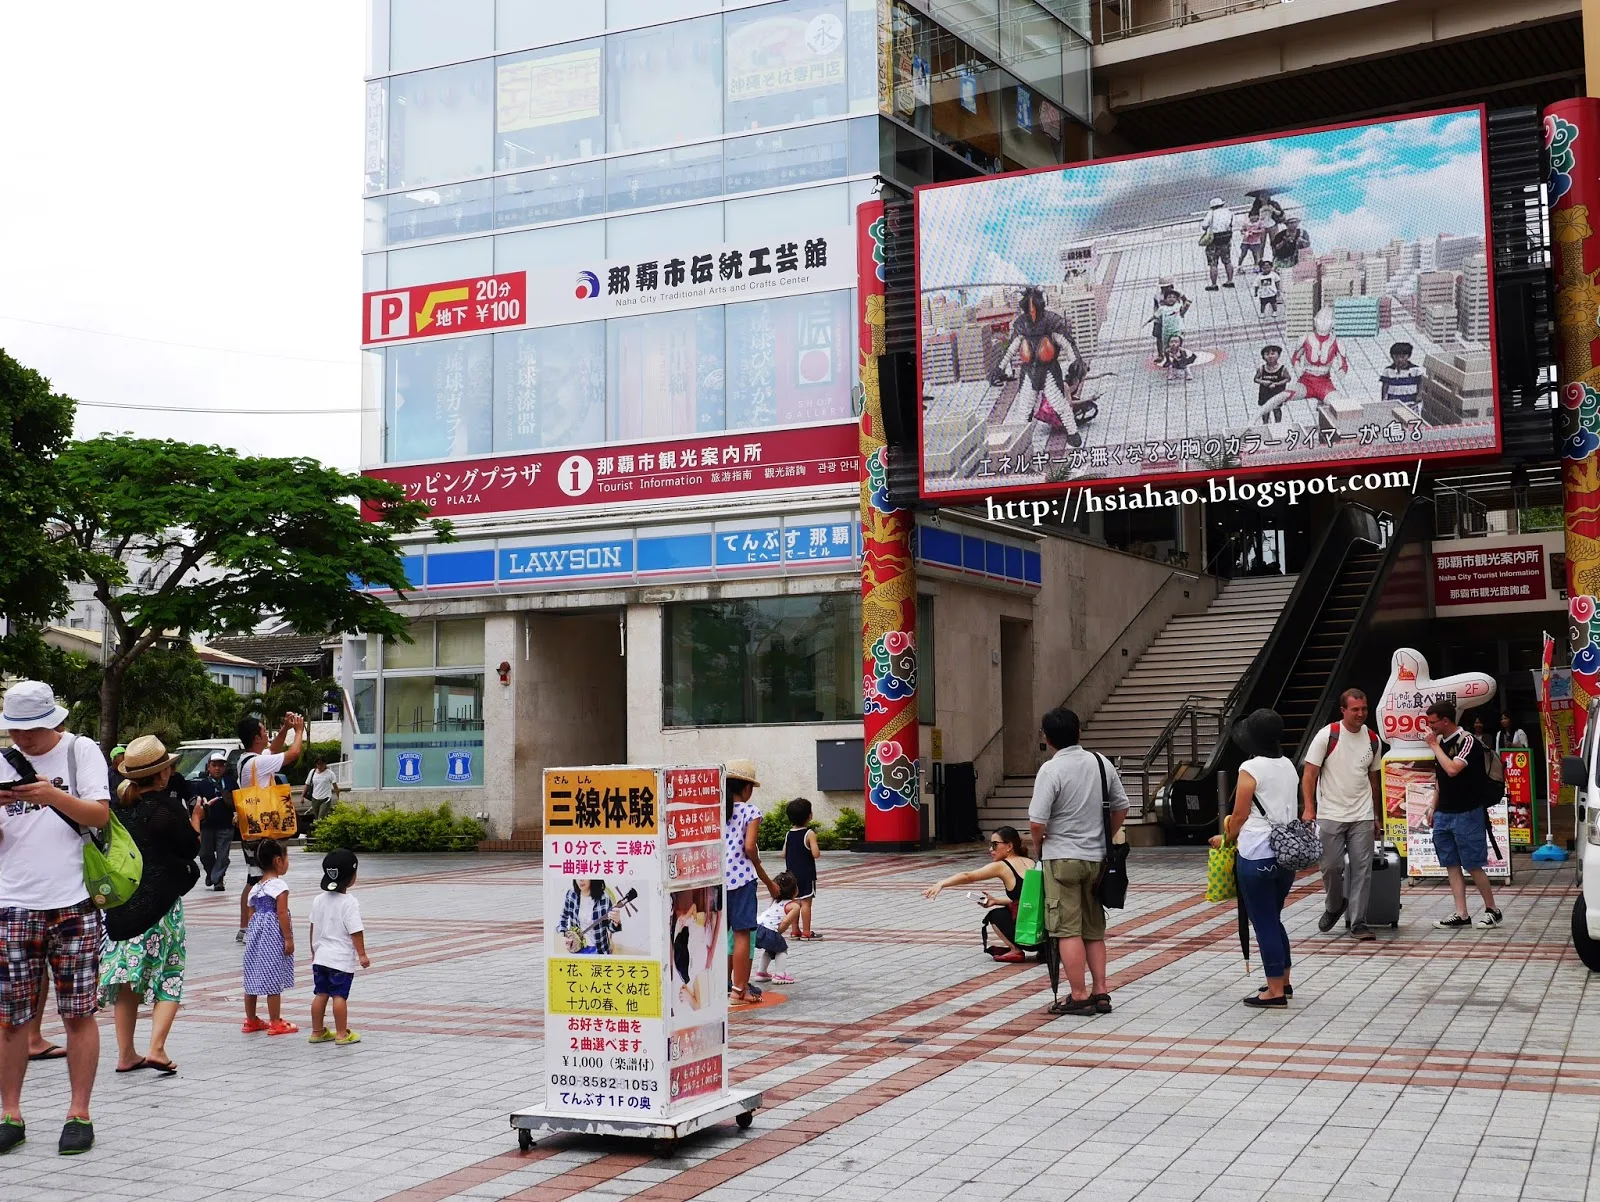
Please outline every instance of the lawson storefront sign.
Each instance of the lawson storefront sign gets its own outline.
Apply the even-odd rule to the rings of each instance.
[[[776,517],[552,536],[476,540],[419,548],[404,559],[411,588],[421,591],[494,591],[580,583],[619,584],[848,570],[855,568],[859,544],[858,521],[853,513],[832,513],[783,519]]]

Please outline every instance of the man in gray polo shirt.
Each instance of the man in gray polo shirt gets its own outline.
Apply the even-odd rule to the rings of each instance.
[[[1038,772],[1029,811],[1035,856],[1042,863],[1047,934],[1056,938],[1071,997],[1052,1004],[1051,1014],[1086,1015],[1111,1012],[1113,1006],[1106,988],[1105,911],[1092,891],[1106,855],[1105,806],[1110,805],[1110,830],[1113,838],[1123,823],[1129,803],[1118,774],[1110,764],[1079,746],[1080,720],[1072,710],[1058,707],[1044,715],[1041,725],[1046,747],[1052,754]],[[1084,987],[1085,968],[1092,980],[1092,988]]]

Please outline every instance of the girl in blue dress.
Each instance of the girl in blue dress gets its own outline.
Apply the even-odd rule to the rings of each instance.
[[[248,895],[250,918],[246,933],[243,967],[243,982],[246,1019],[241,1029],[246,1034],[264,1030],[273,1035],[293,1034],[300,1028],[281,1019],[281,994],[294,987],[294,942],[288,904],[288,887],[283,878],[287,871],[287,849],[275,839],[264,839],[259,843],[257,855],[262,877]],[[267,997],[268,1021],[264,1022],[257,1015],[257,998],[262,995]]]

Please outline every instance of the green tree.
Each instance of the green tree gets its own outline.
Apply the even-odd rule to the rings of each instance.
[[[330,691],[337,689],[337,682],[330,677],[313,680],[302,668],[296,668],[261,694],[255,694],[246,699],[245,711],[259,717],[270,726],[275,726],[286,712],[295,712],[307,716],[308,720],[320,718]]]
[[[75,577],[78,562],[74,546],[51,537],[50,520],[57,510],[61,495],[56,462],[71,437],[75,404],[70,397],[53,392],[49,380],[0,351],[0,419],[7,437],[6,453],[0,456],[0,541],[0,625],[0,674],[41,676],[53,664],[59,665],[56,650],[45,645],[37,628],[58,617],[70,605],[69,580]]]
[[[124,743],[140,735],[155,734],[170,748],[185,740],[230,733],[241,715],[245,698],[210,677],[191,643],[178,642],[154,645],[131,664],[124,679],[123,701],[118,724],[109,741]],[[100,732],[100,688],[102,677],[99,664],[84,663],[85,670],[64,679],[47,677],[61,699],[73,708],[69,723],[77,730],[97,737]]]
[[[401,592],[408,587],[396,538],[429,526],[440,541],[451,539],[449,523],[429,520],[426,503],[406,500],[399,485],[337,470],[311,459],[242,456],[223,447],[119,436],[72,443],[56,461],[61,496],[54,516],[109,618],[117,640],[100,679],[98,730],[102,747],[113,746],[130,669],[159,642],[173,638],[186,642],[191,633],[250,629],[272,614],[305,631],[346,630],[405,637],[406,621],[383,601],[351,586],[353,579]],[[126,561],[137,556],[157,565],[150,578],[131,587]]]

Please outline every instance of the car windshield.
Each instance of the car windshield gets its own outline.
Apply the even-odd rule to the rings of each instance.
[[[219,748],[206,747],[180,748],[174,770],[176,774],[188,779],[197,778],[204,770],[205,763],[214,750],[219,750]]]

